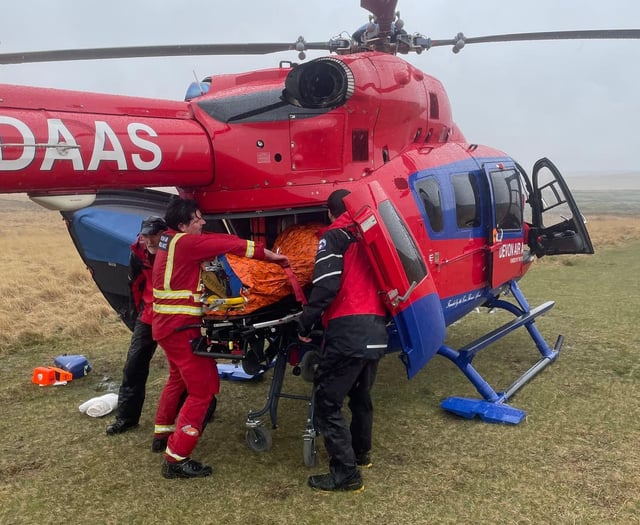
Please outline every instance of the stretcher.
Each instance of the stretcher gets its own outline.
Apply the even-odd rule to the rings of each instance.
[[[307,344],[300,342],[297,336],[297,319],[301,313],[301,304],[293,295],[278,302],[245,315],[213,316],[204,315],[201,328],[204,336],[193,342],[193,350],[195,354],[239,363],[246,374],[255,377],[271,369],[272,375],[264,406],[258,410],[250,410],[247,415],[245,436],[247,446],[256,453],[270,450],[272,446],[272,430],[278,428],[278,401],[283,398],[307,402],[307,411],[305,427],[303,434],[303,460],[305,465],[310,467],[316,464],[316,432],[313,422],[313,398],[312,387],[308,396],[283,392],[284,379],[289,367],[293,376],[300,376],[311,384],[313,380],[313,371],[318,361],[321,335],[316,333],[312,343]],[[226,306],[218,299],[218,307],[232,311],[238,302],[231,299]]]
[[[305,344],[300,342],[297,336],[297,320],[306,301],[303,288],[310,284],[317,245],[318,224],[291,225],[276,238],[273,248],[289,255],[290,267],[283,268],[276,264],[226,254],[201,264],[201,290],[200,301],[203,305],[202,338],[194,343],[194,353],[239,363],[248,376],[258,376],[272,368],[273,372],[265,404],[260,410],[248,412],[246,424],[246,442],[249,448],[257,452],[269,450],[272,445],[271,430],[277,428],[279,399],[285,398],[306,401],[308,410],[303,438],[303,457],[305,465],[314,467],[316,460],[315,438],[317,434],[313,424],[313,394],[306,396],[281,391],[289,364],[294,375],[301,376],[309,382],[313,382],[313,366],[318,361],[320,337],[316,337],[317,343]],[[267,415],[270,422],[270,428],[265,422]]]

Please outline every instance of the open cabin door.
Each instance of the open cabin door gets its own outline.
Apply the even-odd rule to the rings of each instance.
[[[130,290],[128,278],[129,271],[130,245],[136,240],[143,218],[150,215],[162,216],[172,194],[149,189],[137,190],[100,190],[91,206],[76,210],[60,212],[64,218],[70,235],[79,254],[89,270],[94,281],[105,298],[129,329],[133,330],[136,314],[130,307]]]
[[[594,250],[584,220],[566,183],[556,167],[548,158],[542,158],[534,164],[532,175],[532,193],[529,200],[532,210],[532,225],[530,237],[530,245],[536,256],[567,254],[593,254]]]
[[[402,357],[409,378],[413,377],[435,354],[444,341],[446,332],[444,318],[437,291],[413,236],[399,213],[378,182],[374,181],[352,191],[344,200],[345,204],[358,226],[370,260],[396,327],[403,353]]]
[[[491,238],[489,244],[491,275],[491,286],[496,287],[522,275],[523,267],[524,240],[523,227],[523,213],[524,197],[520,173],[517,169],[515,163],[488,163],[483,166],[490,190],[491,214]]]

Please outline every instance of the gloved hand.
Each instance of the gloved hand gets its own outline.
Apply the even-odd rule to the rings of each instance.
[[[301,322],[301,318],[298,318],[297,329],[298,335],[298,339],[304,343],[308,343],[312,342],[312,341],[311,337],[309,337],[311,330],[307,330]]]

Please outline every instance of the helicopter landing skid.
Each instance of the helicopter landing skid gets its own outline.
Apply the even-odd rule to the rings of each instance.
[[[485,422],[493,423],[518,424],[525,418],[526,412],[506,404],[509,399],[530,380],[555,360],[559,354],[564,339],[562,335],[559,336],[553,349],[547,343],[535,325],[535,318],[551,309],[555,303],[551,300],[531,310],[516,282],[512,280],[509,284],[512,294],[519,306],[497,298],[485,305],[490,308],[500,308],[515,314],[516,318],[458,350],[442,345],[437,352],[451,361],[463,372],[484,399],[450,397],[441,402],[441,407],[448,411],[468,419],[478,416]],[[522,326],[526,328],[541,354],[541,359],[523,374],[503,392],[497,393],[472,365],[472,360],[479,351]]]

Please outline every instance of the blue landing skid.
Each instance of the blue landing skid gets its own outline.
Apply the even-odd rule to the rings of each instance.
[[[535,318],[551,309],[554,305],[553,301],[547,302],[531,310],[516,282],[511,281],[510,290],[519,306],[503,300],[495,299],[487,303],[486,307],[505,309],[518,317],[458,350],[453,349],[445,345],[441,346],[437,353],[450,360],[462,371],[484,399],[473,399],[458,397],[449,397],[441,403],[442,408],[455,414],[470,419],[478,415],[485,422],[494,423],[519,424],[526,415],[524,411],[505,404],[519,389],[556,359],[563,343],[563,336],[559,336],[553,349],[551,349],[540,333],[535,325]],[[497,393],[470,363],[479,351],[522,326],[526,328],[541,354],[541,359],[522,375],[502,393]]]
[[[518,424],[525,418],[526,414],[523,410],[518,409],[502,403],[498,404],[483,400],[457,397],[449,397],[441,403],[442,408],[459,416],[469,419],[479,416],[484,422],[493,423]]]

